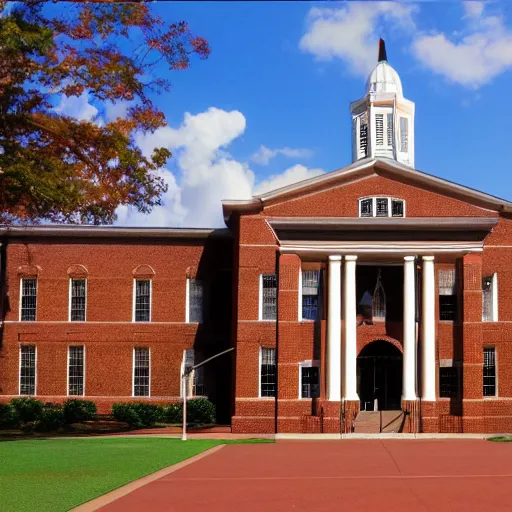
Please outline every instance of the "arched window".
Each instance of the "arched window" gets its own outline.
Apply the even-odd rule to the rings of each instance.
[[[378,272],[377,281],[374,291],[373,298],[373,312],[372,310],[373,321],[385,321],[386,315],[386,297],[384,289],[382,285],[381,278],[381,271],[379,268]]]

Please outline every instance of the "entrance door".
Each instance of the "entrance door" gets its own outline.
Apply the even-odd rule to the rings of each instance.
[[[357,359],[357,378],[358,392],[360,399],[360,410],[366,411],[387,410],[397,410],[401,408],[402,375],[402,354],[395,346],[386,341],[378,340],[365,347]]]

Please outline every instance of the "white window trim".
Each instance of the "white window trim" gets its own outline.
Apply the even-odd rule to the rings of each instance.
[[[188,276],[186,279],[186,286],[185,307],[185,323],[190,323],[190,309],[189,305],[190,293],[190,279]]]
[[[493,309],[492,313],[493,315],[493,319],[494,323],[499,321],[498,304],[498,276],[496,272],[495,272],[492,277],[492,291]],[[497,367],[497,361],[496,363],[496,369]],[[496,353],[497,355],[497,350]],[[497,385],[496,388],[497,390]]]
[[[86,345],[76,345],[68,345],[67,356],[67,396],[86,396]],[[70,395],[69,388],[69,372],[70,352],[70,348],[78,346],[84,347],[83,348],[83,385],[82,383],[83,391],[83,395]]]
[[[258,398],[262,399],[263,400],[276,400],[277,396],[277,391],[276,393],[276,397],[272,397],[264,396],[261,395],[261,378],[262,356],[262,350],[265,349],[272,349],[275,351],[276,355],[277,356],[277,352],[275,348],[271,347],[264,347],[260,346],[259,348],[258,369]],[[277,367],[277,358],[276,356],[276,369]]]
[[[298,321],[301,322],[303,321],[302,314],[302,267],[299,267],[298,289]]]
[[[485,400],[492,400],[498,398],[499,398],[499,381],[498,376],[499,378],[498,365],[498,353],[496,345],[489,345],[485,344],[483,348],[494,348],[495,362],[495,395],[489,396],[483,396],[484,401]]]
[[[76,323],[85,322],[87,319],[87,306],[88,284],[88,280],[87,278],[81,279],[83,278],[70,278],[69,281],[69,289],[68,312],[68,321],[71,322]],[[72,281],[75,280],[84,280],[85,282],[85,318],[83,321],[71,320],[71,316],[72,294]]]
[[[22,309],[23,287],[23,282],[25,279],[30,280],[36,279],[36,309],[35,320],[33,321],[37,321],[38,311],[38,299],[39,287],[38,278],[36,277],[25,277],[27,278],[22,278],[20,279],[19,298],[19,321],[22,322],[20,321],[26,322],[22,320]]]
[[[134,278],[133,281],[132,314],[132,323],[148,323],[152,321],[152,279],[142,279]],[[149,292],[150,290],[149,313],[149,321],[140,322],[135,320],[136,316],[135,314],[136,302],[136,282],[139,281],[146,281],[146,280],[150,282],[150,287]]]
[[[38,369],[37,360],[38,354],[37,345],[25,344],[20,344],[19,349],[19,359],[18,382],[18,396],[37,396],[38,374],[37,367]],[[22,358],[21,354],[22,346],[34,346],[34,359],[35,367],[34,390],[34,395],[21,395],[21,366]]]
[[[312,400],[312,398],[303,397],[302,394],[302,369],[305,368],[318,367],[319,369],[320,365],[319,360],[306,360],[299,363],[298,382],[298,398],[302,400]]]
[[[151,393],[152,361],[152,352],[150,347],[138,346],[134,346],[132,350],[132,397],[139,399],[142,399],[151,397]],[[134,392],[135,380],[135,352],[136,348],[144,348],[148,350],[149,362],[149,375],[148,392],[148,396],[135,396]],[[85,391],[85,385],[84,388]]]
[[[359,218],[405,218],[406,216],[406,200],[397,197],[393,197],[385,195],[377,195],[364,197],[358,199],[358,214]],[[388,200],[388,213],[387,217],[377,217],[376,212],[376,202],[377,198],[381,199],[383,198]],[[401,201],[403,204],[403,217],[392,217],[392,202],[393,200],[397,201]],[[361,212],[361,208],[362,202],[369,199],[373,200],[372,201],[372,216],[370,217],[366,216],[362,217]]]

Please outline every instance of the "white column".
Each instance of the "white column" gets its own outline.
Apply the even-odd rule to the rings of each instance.
[[[436,401],[435,358],[435,287],[434,256],[423,256],[422,295],[422,315],[421,319],[422,323],[421,333],[422,347],[422,399],[425,401]]]
[[[415,257],[406,255],[404,265],[403,316],[403,383],[402,400],[416,400],[416,357],[415,296]]]
[[[327,359],[326,363],[327,375],[327,399],[330,401],[341,401],[341,256],[337,255],[329,255],[328,282],[328,303],[327,326]]]
[[[343,380],[343,396],[344,400],[359,400],[357,393],[357,379],[356,375],[357,361],[357,347],[356,342],[357,338],[356,301],[356,264],[357,256],[351,255],[345,256],[344,273],[344,296],[343,300],[345,332],[344,331]]]

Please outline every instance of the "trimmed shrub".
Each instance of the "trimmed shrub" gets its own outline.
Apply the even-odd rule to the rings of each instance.
[[[187,400],[187,423],[196,424],[211,424],[216,422],[216,409],[214,404],[206,398],[198,398]],[[165,416],[165,420],[169,423],[178,424],[182,424],[183,405],[182,402],[170,404],[164,408]]]
[[[43,403],[40,401],[31,397],[21,397],[19,398],[15,398],[11,400],[11,406],[14,412],[17,422],[24,423],[35,421],[39,420],[43,413]]]
[[[187,423],[204,424],[211,424],[216,422],[216,409],[214,404],[206,398],[198,398],[187,401]]]
[[[15,414],[14,410],[10,404],[0,403],[0,428],[4,428],[15,427],[17,424],[16,414]]]
[[[156,422],[164,420],[165,416],[163,407],[157,405],[140,402],[134,402],[132,403],[114,403],[112,409],[112,413],[115,419],[126,423],[135,428],[149,427],[153,426]]]
[[[182,424],[182,412],[183,410],[181,402],[180,402],[170,404],[164,408],[165,420],[166,422],[174,424]]]
[[[69,399],[65,401],[63,408],[63,413],[64,421],[68,424],[81,422],[95,419],[97,413],[96,404],[92,401],[77,399]]]
[[[34,430],[42,432],[54,431],[64,426],[65,422],[64,411],[61,406],[56,406],[52,407],[43,409],[42,415],[38,421],[34,422],[33,426]]]

